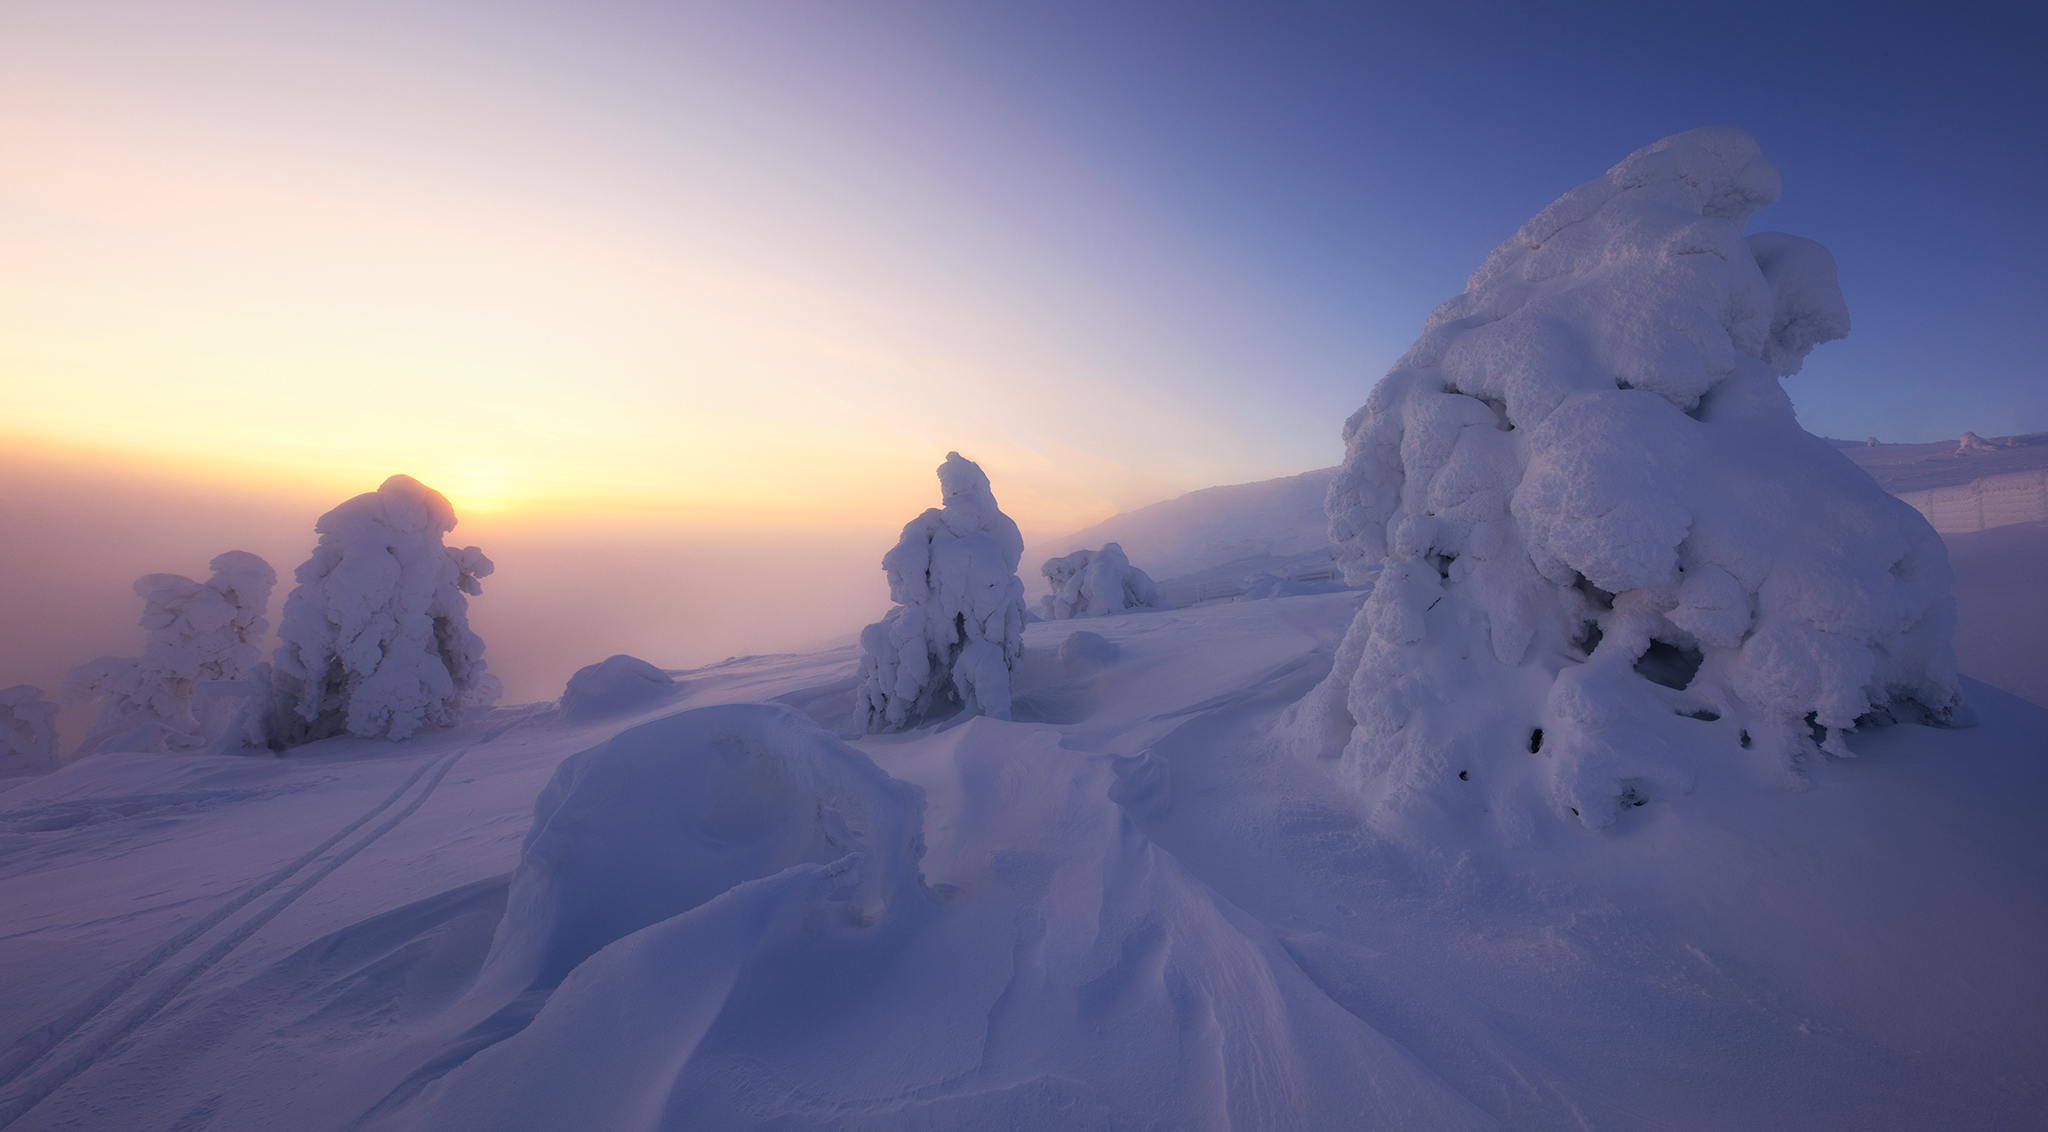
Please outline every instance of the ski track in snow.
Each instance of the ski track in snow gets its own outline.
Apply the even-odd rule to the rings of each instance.
[[[492,741],[516,723],[516,719],[487,732],[475,742],[422,764],[396,790],[299,858],[252,885],[121,972],[55,1020],[18,1038],[0,1064],[0,1129],[6,1129],[156,1016],[192,983],[340,867],[409,818],[431,797],[453,767],[467,752]],[[303,871],[411,793],[412,797],[398,813],[340,851],[274,901],[233,927],[215,944],[96,1033],[78,1040],[68,1052],[58,1052],[67,1042],[158,969],[187,950],[247,906]],[[27,1076],[39,1064],[47,1065],[42,1072]]]

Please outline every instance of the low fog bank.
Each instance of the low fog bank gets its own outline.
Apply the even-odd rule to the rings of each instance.
[[[690,523],[613,519],[530,519],[488,513],[466,516],[455,499],[460,525],[447,537],[450,546],[479,545],[497,566],[470,607],[471,625],[485,641],[488,668],[504,682],[506,703],[554,699],[576,668],[624,651],[667,667],[693,667],[740,655],[809,649],[849,638],[890,606],[879,557],[894,540],[901,521],[823,526]],[[247,550],[266,559],[280,575],[268,612],[273,628],[296,569],[315,545],[314,522],[346,494],[228,489],[7,456],[0,456],[0,634],[0,687],[29,682],[54,698],[65,671],[94,657],[136,655],[142,647],[142,600],[130,590],[137,577],[163,571],[205,579],[208,560],[226,550]],[[64,750],[82,736],[91,709],[68,705],[57,721]]]

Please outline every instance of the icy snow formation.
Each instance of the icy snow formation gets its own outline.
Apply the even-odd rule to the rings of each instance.
[[[1041,611],[1048,620],[1114,615],[1137,609],[1165,608],[1153,580],[1143,571],[1132,566],[1118,542],[1109,542],[1099,550],[1081,550],[1045,561],[1041,569],[1053,592],[1041,600]]]
[[[676,683],[667,672],[650,663],[628,655],[619,654],[580,669],[569,678],[559,704],[564,715],[574,719],[592,719],[617,714],[647,705],[674,691]]]
[[[0,689],[0,777],[43,773],[57,766],[57,742],[54,721],[59,706],[45,699],[40,688],[25,684]]]
[[[1102,757],[1063,748],[1058,732],[978,719],[929,737],[954,779],[989,788],[948,825],[976,840],[954,847],[976,886],[924,883],[926,795],[785,707],[753,703],[692,710],[632,729],[563,765],[540,798],[498,935],[464,1016],[495,1020],[452,1044],[464,1053],[518,1012],[532,1019],[430,1084],[380,1129],[598,1128],[626,1132],[695,1128],[922,1129],[1493,1127],[1494,1123],[1388,1039],[1310,983],[1273,933],[1225,901],[1149,842],[1107,795],[1125,784],[1134,804],[1156,807],[1161,790],[1136,756],[1120,775]]]
[[[146,600],[140,624],[146,631],[143,655],[130,658],[101,657],[73,669],[66,677],[60,694],[68,702],[106,701],[74,755],[110,750],[147,751],[182,750],[203,746],[223,729],[221,701],[208,693],[221,684],[241,681],[260,661],[259,643],[268,629],[266,613],[277,574],[262,558],[244,551],[228,551],[211,560],[212,576],[204,583],[169,573],[145,575],[133,584],[134,593]]]
[[[905,526],[899,543],[884,556],[883,565],[896,607],[861,633],[863,652],[855,708],[855,724],[867,733],[900,730],[953,707],[1006,720],[1011,712],[1010,674],[1022,653],[1023,586],[1016,573],[1024,546],[1017,524],[999,510],[988,479],[978,465],[953,452],[938,469],[944,507],[928,510]]]
[[[1547,794],[1551,808],[1599,826],[1646,798],[1687,791],[1701,718],[1735,716],[1751,754],[1796,783],[1798,755],[1846,752],[1840,733],[1892,713],[1943,721],[1957,706],[1947,554],[1926,521],[1798,423],[1777,378],[1794,374],[1813,345],[1844,336],[1850,328],[1831,255],[1815,242],[1779,233],[1742,234],[1744,221],[1779,195],[1779,175],[1744,132],[1710,127],[1663,139],[1556,201],[1491,254],[1345,425],[1347,455],[1326,499],[1332,539],[1352,581],[1385,565],[1324,686],[1300,707],[1296,723],[1383,812],[1425,806],[1488,811],[1505,826],[1530,820],[1513,799]]]
[[[603,946],[651,924],[683,914],[732,888],[803,865],[841,878],[837,896],[849,918],[872,922],[896,903],[921,897],[923,790],[885,775],[871,760],[787,706],[772,704],[738,704],[694,709],[634,727],[562,763],[538,799],[485,979],[551,986]]]
[[[274,669],[275,702],[268,722],[269,738],[291,746],[348,733],[363,738],[405,739],[423,727],[454,723],[465,705],[493,703],[502,687],[486,670],[482,642],[468,626],[466,595],[481,594],[479,579],[493,573],[493,564],[477,547],[445,548],[441,537],[458,523],[448,499],[408,476],[394,474],[374,492],[355,496],[321,517],[314,530],[321,536],[311,558],[296,570],[297,585],[283,605]]]

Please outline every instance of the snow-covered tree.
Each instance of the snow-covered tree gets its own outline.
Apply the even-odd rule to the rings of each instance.
[[[54,723],[58,705],[45,699],[40,688],[25,684],[0,689],[0,778],[44,773],[57,767],[57,740]]]
[[[1778,197],[1780,176],[1744,132],[1711,127],[1660,140],[1555,202],[1492,253],[1345,425],[1347,456],[1328,494],[1331,536],[1354,583],[1383,567],[1323,686],[1297,709],[1297,723],[1383,811],[1460,810],[1528,829],[1527,797],[1601,826],[1632,805],[1689,789],[1691,761],[1724,747],[1797,782],[1797,756],[1846,752],[1842,732],[1896,715],[1940,722],[1957,707],[1947,552],[1927,522],[1832,447],[1802,431],[1778,379],[1796,373],[1811,348],[1849,331],[1833,258],[1820,244],[1781,233],[1742,234],[1748,217]]]
[[[1132,566],[1118,542],[1109,542],[1099,550],[1082,550],[1046,561],[1040,570],[1052,588],[1051,594],[1041,600],[1042,614],[1049,620],[1113,615],[1139,609],[1157,609],[1166,607],[1153,581],[1145,572]]]
[[[944,507],[928,510],[905,526],[899,543],[884,556],[883,565],[896,607],[862,632],[863,657],[855,711],[855,724],[868,732],[899,730],[956,707],[1006,720],[1011,714],[1010,674],[1022,653],[1023,585],[1016,572],[1024,546],[1017,524],[999,510],[987,477],[977,465],[954,452],[938,469]]]
[[[101,657],[73,669],[66,677],[60,694],[69,702],[106,701],[75,755],[115,749],[135,751],[187,750],[204,745],[220,727],[201,702],[206,685],[241,680],[260,660],[259,642],[269,627],[265,616],[276,573],[262,558],[244,551],[228,551],[211,560],[212,575],[204,584],[178,574],[148,574],[134,582],[133,591],[146,602],[140,624],[146,633],[141,657]]]
[[[494,565],[477,547],[444,547],[442,535],[457,525],[448,499],[406,475],[393,475],[374,492],[357,495],[321,517],[314,530],[321,536],[311,558],[296,570],[297,585],[283,604],[273,675],[276,698],[268,724],[271,739],[291,746],[347,733],[364,738],[406,739],[423,727],[456,723],[464,706],[494,702],[502,687],[486,670],[481,639],[468,627],[466,594],[477,595]]]

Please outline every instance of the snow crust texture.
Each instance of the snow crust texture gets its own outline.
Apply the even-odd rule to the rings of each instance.
[[[1897,714],[1944,720],[1957,704],[1949,570],[1942,542],[1919,514],[1882,490],[1832,446],[1801,431],[1778,378],[1795,374],[1813,346],[1848,333],[1833,257],[1815,242],[1780,233],[1742,234],[1748,217],[1778,197],[1779,175],[1744,132],[1710,127],[1664,138],[1557,200],[1491,254],[1344,426],[1347,455],[1327,495],[1331,538],[1353,582],[1379,567],[1377,586],[1345,639],[1329,681],[1300,708],[1296,722],[1363,792],[1392,811],[1443,805],[1487,811],[1508,825],[1529,820],[1520,799],[1542,796],[1554,811],[1600,826],[1648,796],[1689,790],[1699,717],[1738,717],[1747,746],[1789,780],[1816,744],[1842,755],[1841,732]],[[1459,791],[1476,774],[1492,786]]]
[[[277,574],[262,558],[244,551],[228,551],[211,560],[212,576],[204,583],[170,573],[144,575],[132,587],[145,604],[139,624],[145,631],[144,650],[139,657],[101,657],[70,670],[59,694],[70,703],[103,702],[99,714],[74,752],[74,758],[106,750],[154,752],[202,748],[227,727],[232,700],[216,693],[239,684],[261,662],[259,643],[269,628],[266,613]]]
[[[42,688],[24,684],[0,689],[0,778],[46,772],[57,767],[57,739],[54,722],[59,706],[43,698]]]
[[[1098,550],[1082,550],[1046,561],[1040,570],[1053,591],[1041,601],[1041,611],[1047,620],[1115,615],[1133,611],[1166,607],[1153,580],[1143,571],[1133,566],[1119,544],[1111,541]]]
[[[502,687],[483,661],[483,641],[468,627],[466,595],[481,594],[479,579],[492,574],[493,564],[477,547],[444,547],[443,535],[457,524],[447,498],[406,475],[393,475],[375,491],[356,496],[321,517],[314,528],[320,537],[311,557],[295,571],[297,586],[283,604],[273,675],[276,698],[268,724],[271,739],[291,746],[347,733],[362,738],[405,739],[425,727],[453,724],[466,706],[493,703]]]
[[[954,452],[938,469],[944,506],[928,510],[905,526],[898,544],[882,560],[895,608],[860,634],[863,653],[855,706],[855,725],[867,733],[901,730],[954,708],[1007,720],[1011,711],[1010,675],[1021,655],[1025,612],[1022,581],[1016,576],[1024,545],[1017,524],[999,510],[988,479],[978,465]]]

